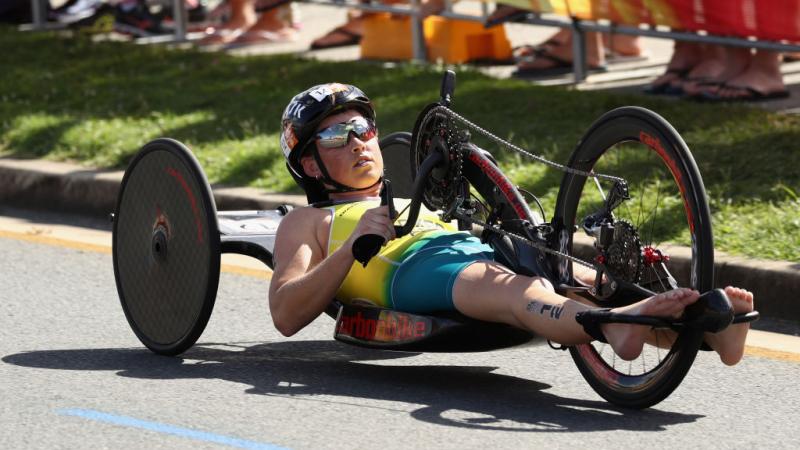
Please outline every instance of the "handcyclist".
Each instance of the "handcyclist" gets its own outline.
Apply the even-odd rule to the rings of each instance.
[[[379,195],[383,181],[383,161],[378,142],[374,107],[364,93],[356,87],[336,82],[313,87],[294,96],[286,108],[281,122],[281,145],[289,169],[307,191],[312,190],[329,199],[328,206],[295,208],[283,219],[277,232],[274,254],[274,270],[269,293],[269,305],[275,326],[284,335],[292,335],[307,325],[324,311],[332,299],[386,307],[412,313],[425,313],[454,309],[469,317],[528,329],[545,338],[564,345],[587,343],[595,339],[605,339],[622,359],[631,360],[639,355],[651,332],[648,326],[614,323],[585,328],[575,320],[576,314],[597,307],[582,300],[567,298],[557,294],[548,278],[518,275],[494,260],[492,248],[471,235],[440,221],[436,214],[422,212],[414,232],[397,239],[387,206],[379,206]],[[689,289],[675,289],[611,311],[620,313],[679,318],[686,306],[698,300],[699,292]],[[717,334],[706,333],[705,339],[725,364],[733,365],[741,359],[749,323],[732,325]],[[388,241],[365,268],[356,263],[351,249],[354,241],[364,234],[378,234]],[[726,292],[737,314],[753,311],[753,294],[743,289],[727,287]],[[579,272],[574,276],[591,280],[595,274]]]

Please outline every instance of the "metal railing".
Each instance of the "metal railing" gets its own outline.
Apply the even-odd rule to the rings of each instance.
[[[533,12],[520,23],[572,29],[573,37],[573,71],[575,83],[586,79],[586,32],[603,32],[704,43],[741,47],[783,52],[800,52],[800,45],[788,44],[782,42],[688,32],[678,32],[665,28],[649,26],[626,26],[572,18],[548,18]],[[355,0],[297,0],[303,3],[355,9],[371,12],[386,12],[394,14],[410,16],[413,59],[419,61],[426,61],[426,49],[422,23],[424,18],[420,10],[420,0],[409,0],[409,5],[386,5],[378,3],[362,3]],[[173,0],[173,5],[175,29],[172,38],[172,42],[186,41],[188,16],[184,0]],[[448,18],[484,22],[488,14],[488,5],[482,1],[482,15],[461,14],[453,11],[451,1],[446,0],[446,9],[437,15]],[[33,21],[31,29],[48,29],[45,14],[47,0],[31,0]]]

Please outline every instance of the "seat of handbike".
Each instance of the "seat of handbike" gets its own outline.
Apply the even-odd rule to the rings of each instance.
[[[504,324],[485,322],[469,318],[457,312],[445,312],[423,315],[367,306],[344,304],[334,300],[329,308],[329,314],[336,310],[336,322],[334,338],[345,343],[366,347],[398,350],[435,352],[486,351],[520,345],[532,341],[535,335],[528,331]]]

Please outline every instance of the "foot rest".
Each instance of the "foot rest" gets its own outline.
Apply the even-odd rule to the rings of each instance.
[[[731,324],[734,318],[733,306],[725,293],[722,289],[714,289],[701,295],[695,303],[687,307],[685,313],[686,318],[685,325],[693,328],[715,333],[721,331]]]
[[[654,328],[668,328],[678,331],[686,327],[714,333],[724,330],[727,326],[734,324],[752,322],[759,319],[760,315],[757,311],[743,314],[734,315],[731,303],[724,291],[720,289],[715,289],[702,295],[697,302],[687,308],[687,318],[681,318],[675,319],[659,317],[614,313],[608,308],[588,310],[576,314],[576,321],[582,325],[587,332],[598,340],[599,324],[606,323],[624,323],[650,326]]]
[[[757,321],[760,317],[760,313],[757,311],[753,311],[748,313],[735,315],[732,324],[747,323]]]
[[[650,326],[654,328],[668,328],[679,331],[685,327],[700,328],[696,322],[692,322],[681,319],[667,319],[659,317],[634,315],[613,313],[605,309],[596,309],[582,312],[576,315],[576,321],[582,325],[595,323],[599,324],[604,323],[623,323]],[[757,311],[747,313],[734,315],[733,319],[729,324],[737,324],[757,321],[760,317],[760,313]],[[704,328],[704,331],[717,332],[722,330],[712,331]]]

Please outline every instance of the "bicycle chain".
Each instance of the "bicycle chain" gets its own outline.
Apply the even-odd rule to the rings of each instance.
[[[623,178],[608,175],[582,171],[552,161],[523,149],[505,140],[472,122],[445,106],[436,106],[429,111],[421,123],[425,123],[433,113],[441,113],[455,119],[471,129],[475,130],[492,141],[527,157],[556,169],[572,174],[617,182],[625,182]],[[585,261],[563,252],[549,248],[544,244],[504,230],[499,227],[460,213],[457,208],[449,214],[453,217],[481,226],[499,234],[522,242],[533,247],[538,250],[598,271],[606,271],[602,266]]]
[[[445,106],[438,106],[431,109],[426,115],[425,120],[434,112],[441,111],[459,121],[468,127],[477,131],[485,137],[507,148],[558,170],[572,174],[624,183],[625,179],[610,175],[587,172],[572,168],[549,160],[541,156],[532,153],[503,139],[487,130],[472,122]]]
[[[523,236],[504,230],[497,226],[482,221],[473,217],[461,214],[457,210],[451,215],[460,220],[464,220],[474,224],[482,226],[484,229],[488,229],[499,234],[522,242],[539,250],[565,259],[595,270],[602,270],[602,267],[588,262],[568,254],[552,249],[541,243],[529,239]]]

